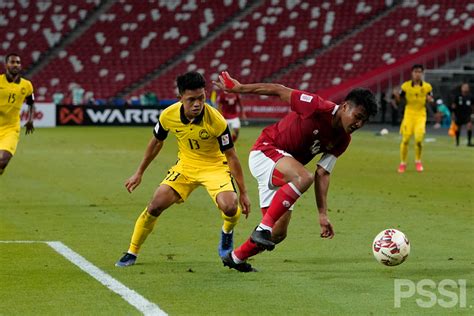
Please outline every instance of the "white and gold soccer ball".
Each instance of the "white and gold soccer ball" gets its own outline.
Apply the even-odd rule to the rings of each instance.
[[[379,233],[375,238],[372,245],[373,254],[377,261],[385,265],[390,266],[395,266],[400,264],[404,262],[408,256],[410,252],[410,243],[408,239],[405,234],[398,230],[394,229],[386,229]]]

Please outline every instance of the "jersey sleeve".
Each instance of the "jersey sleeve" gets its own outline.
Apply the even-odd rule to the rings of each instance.
[[[346,136],[346,137],[330,150],[326,153],[334,155],[336,158],[343,154],[346,150],[349,145],[351,140],[351,136],[349,135]]]
[[[165,128],[161,122],[163,117],[163,115],[160,115],[160,116],[157,123],[154,128],[153,135],[154,133],[155,138],[162,141],[166,139],[168,135],[168,132],[169,130]]]
[[[232,138],[230,131],[228,127],[227,126],[223,133],[219,136],[217,137],[217,141],[218,140],[221,152],[225,152],[224,151],[233,147],[234,147],[233,141]]]
[[[324,101],[322,98],[317,95],[311,94],[307,92],[297,90],[293,90],[291,94],[290,104],[291,110],[299,114],[306,115],[312,114],[319,109],[321,105]]]
[[[31,81],[28,81],[29,92],[28,95],[33,95],[34,91],[33,85],[32,85]]]
[[[427,89],[428,87],[427,91],[427,95],[433,96],[433,89],[431,85],[432,84],[427,83]]]
[[[321,158],[318,162],[317,164],[329,173],[331,173],[336,163],[337,159],[334,155],[328,153],[324,153]]]
[[[408,82],[404,82],[401,87],[401,91],[400,96],[403,97],[406,95],[407,88]]]

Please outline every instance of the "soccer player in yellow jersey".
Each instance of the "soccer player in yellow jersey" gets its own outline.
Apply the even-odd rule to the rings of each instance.
[[[426,119],[427,115],[426,110],[426,106],[427,102],[433,102],[432,91],[432,86],[423,80],[424,67],[419,64],[413,65],[411,74],[412,80],[404,82],[401,87],[401,93],[396,92],[394,93],[397,104],[400,102],[401,97],[405,97],[406,103],[404,114],[400,129],[400,133],[403,137],[400,146],[400,153],[401,161],[398,170],[399,173],[403,173],[406,171],[409,139],[414,135],[415,141],[415,167],[418,172],[423,172],[423,166],[421,161],[422,145],[425,133]]]
[[[224,257],[233,247],[233,230],[242,212],[247,216],[250,211],[250,204],[245,185],[242,169],[234,148],[230,131],[225,120],[219,112],[211,106],[205,103],[205,81],[202,75],[196,72],[189,72],[178,77],[177,82],[180,97],[180,101],[170,106],[162,112],[154,129],[154,135],[149,142],[143,159],[134,175],[127,180],[125,186],[130,193],[140,184],[144,171],[160,151],[167,136],[170,132],[176,136],[178,143],[178,163],[169,169],[168,173],[155,192],[152,200],[137,219],[128,252],[115,265],[122,267],[129,266],[134,264],[141,246],[153,228],[160,214],[171,205],[185,201],[192,191],[200,185],[204,186],[221,212],[224,220],[218,251],[220,256]],[[240,195],[239,199],[232,179],[236,180]]]
[[[12,53],[5,56],[5,66],[6,72],[0,76],[0,175],[2,175],[9,162],[15,153],[19,139],[20,131],[20,112],[22,105],[26,98],[26,102],[29,106],[29,119],[25,126],[27,134],[34,132],[33,120],[34,102],[32,82],[21,77],[21,60],[19,55]]]

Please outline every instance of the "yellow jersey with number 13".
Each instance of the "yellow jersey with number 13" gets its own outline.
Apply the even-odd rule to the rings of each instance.
[[[170,132],[176,136],[178,143],[178,157],[182,163],[193,166],[197,168],[214,164],[221,165],[227,162],[223,151],[233,147],[232,138],[225,119],[218,111],[206,103],[200,115],[190,122],[184,114],[184,109],[181,102],[177,102],[164,110],[161,114],[154,130],[154,134],[157,139],[164,140]]]

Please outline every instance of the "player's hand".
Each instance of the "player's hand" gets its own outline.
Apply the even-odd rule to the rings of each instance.
[[[125,186],[126,188],[129,193],[131,193],[141,182],[142,175],[136,173],[127,180],[126,179]]]
[[[327,238],[332,239],[334,236],[335,235],[333,227],[326,215],[320,215],[319,222],[320,220],[321,231],[321,235],[320,233],[321,238]]]
[[[213,81],[213,84],[218,87],[218,88],[227,92],[237,92],[238,88],[240,84],[237,80],[231,77],[228,72],[222,72],[219,76],[219,82]]]
[[[32,134],[34,131],[34,125],[32,121],[28,121],[25,125],[26,131],[25,130],[25,135]]]
[[[242,212],[245,216],[245,218],[248,218],[248,214],[250,213],[250,200],[247,194],[245,192],[244,194],[240,194],[239,200],[240,198],[240,204],[242,208]]]

